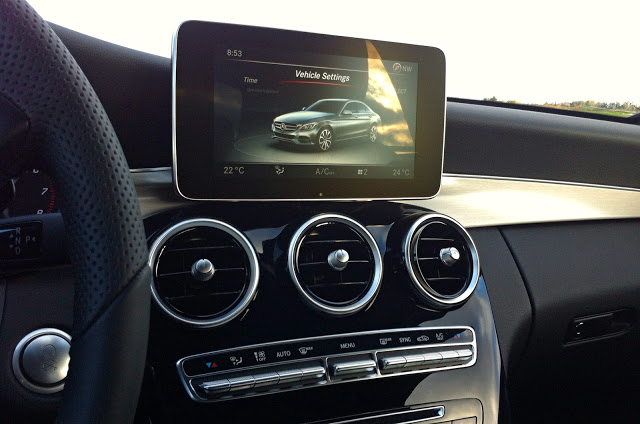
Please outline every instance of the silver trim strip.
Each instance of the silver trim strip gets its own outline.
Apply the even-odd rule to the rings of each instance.
[[[191,198],[185,195],[180,191],[177,174],[176,124],[176,98],[177,58],[177,40],[180,27],[187,21],[183,21],[178,26],[173,36],[172,43],[171,66],[172,74],[172,156],[173,184],[177,193],[186,200],[195,200],[210,201],[214,200],[221,201],[311,201],[346,201],[361,200],[365,201],[370,200],[426,200],[436,197],[440,192],[442,188],[442,179],[440,180],[437,192],[433,196],[427,197],[406,197],[398,198],[394,197],[376,198],[363,198],[359,197],[347,198],[319,198],[297,199],[279,199],[275,198],[267,199],[254,199],[244,198],[222,199],[211,199]],[[446,132],[447,101],[446,92],[446,56],[445,58],[445,78],[444,85],[443,118],[442,150],[440,163],[441,165],[440,174],[443,174]],[[198,21],[201,22],[207,22],[211,23],[211,21]]]
[[[375,297],[379,290],[382,278],[383,270],[382,257],[378,246],[375,240],[371,234],[366,228],[356,221],[346,216],[337,214],[320,214],[306,221],[295,233],[292,238],[288,248],[287,267],[292,280],[296,288],[306,302],[311,306],[321,311],[334,315],[343,315],[352,314],[366,307]],[[339,222],[348,226],[360,234],[360,235],[367,243],[371,250],[374,263],[374,274],[370,283],[370,287],[365,295],[355,303],[347,306],[333,306],[319,301],[310,295],[302,286],[297,275],[297,264],[301,238],[308,229],[317,224],[332,221]]]
[[[161,299],[155,286],[155,278],[152,279],[151,286],[152,298],[164,313],[176,320],[195,327],[204,328],[216,327],[227,323],[242,313],[253,299],[256,293],[260,274],[258,258],[252,245],[243,233],[230,225],[221,221],[204,218],[198,218],[183,221],[174,225],[162,233],[153,243],[149,252],[149,266],[154,274],[157,257],[167,241],[176,234],[186,229],[204,226],[218,229],[229,234],[239,243],[246,253],[248,258],[250,267],[249,271],[251,276],[246,293],[239,303],[225,315],[212,319],[201,320],[188,318],[177,313]]]
[[[516,177],[494,176],[467,174],[443,173],[443,177],[462,178],[482,179],[493,180],[512,181],[516,181],[536,183],[553,184],[573,186],[619,190],[640,192],[640,188],[629,187],[609,185],[590,183],[586,183],[543,179],[539,179]]]
[[[172,167],[168,166],[169,167],[160,167],[140,168],[134,168],[130,169],[131,174],[132,173],[136,173],[155,172],[160,172],[171,171]]]
[[[63,390],[65,384],[64,380],[56,385],[48,386],[41,386],[30,382],[24,375],[21,367],[20,360],[23,351],[27,344],[39,336],[48,335],[57,335],[71,343],[71,336],[66,332],[53,328],[42,328],[29,333],[21,339],[14,350],[12,361],[12,366],[14,374],[22,386],[35,393],[46,394],[51,394],[59,392]]]
[[[177,373],[190,398],[197,402],[211,403],[229,400],[230,397],[215,399],[205,399],[198,396],[191,384],[192,379],[218,375],[222,378],[234,372],[233,370],[192,376],[186,374],[182,365],[186,360],[214,354],[221,354],[238,350],[265,348],[276,345],[294,343],[299,343],[311,341],[360,335],[376,335],[382,332],[402,332],[407,331],[461,329],[471,331],[473,338],[471,342],[429,344],[412,346],[407,346],[385,349],[379,349],[339,353],[333,355],[279,362],[271,364],[278,367],[321,359],[326,367],[328,358],[348,357],[360,354],[373,354],[377,361],[379,354],[397,351],[432,348],[436,349],[459,346],[467,346],[471,345],[473,354],[472,360],[465,364],[434,368],[420,369],[395,373],[382,374],[378,368],[377,374],[353,380],[323,380],[314,385],[310,385],[280,389],[274,392],[270,392],[243,394],[239,397],[246,398],[309,388],[327,384],[341,384],[368,379],[383,378],[425,373],[437,372],[472,367],[477,361],[477,340],[475,331],[472,327],[461,325],[462,326],[418,327],[388,329],[321,336],[295,339],[250,345],[193,355],[181,359],[176,362]],[[241,369],[243,371],[260,370],[268,367],[262,364]]]
[[[480,271],[480,264],[477,249],[472,239],[466,230],[455,220],[447,216],[440,214],[432,213],[420,217],[413,224],[407,233],[403,245],[404,262],[412,282],[419,292],[437,305],[444,306],[452,306],[462,303],[470,297],[476,288],[479,279]],[[457,228],[467,243],[472,257],[472,275],[468,287],[459,296],[452,298],[447,298],[436,295],[423,287],[418,278],[414,270],[414,266],[412,241],[416,232],[420,229],[425,222],[434,219],[441,220]]]
[[[332,424],[345,424],[354,423],[367,420],[386,417],[393,417],[406,414],[413,413],[425,412],[427,411],[436,410],[435,416],[431,417],[417,419],[409,421],[400,421],[395,424],[406,424],[417,423],[436,419],[443,418],[445,414],[445,406],[438,406],[430,407],[413,409],[405,411],[396,412],[377,415],[370,415],[363,417],[352,419],[340,421],[333,422]]]

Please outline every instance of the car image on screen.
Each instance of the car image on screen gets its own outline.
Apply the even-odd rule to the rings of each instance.
[[[373,144],[379,139],[378,128],[381,124],[380,116],[371,110],[367,105],[360,101],[347,99],[321,99],[300,111],[292,112],[276,117],[272,124],[273,138],[279,141],[300,145],[311,145],[322,151],[330,150],[334,143],[355,139],[367,139]]]

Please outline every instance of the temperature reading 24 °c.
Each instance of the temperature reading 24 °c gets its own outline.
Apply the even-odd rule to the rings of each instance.
[[[394,168],[392,172],[392,175],[395,177],[407,177],[411,175],[411,170],[408,168]]]
[[[245,167],[241,166],[224,166],[223,173],[226,175],[230,175],[239,174],[241,175],[245,173]]]

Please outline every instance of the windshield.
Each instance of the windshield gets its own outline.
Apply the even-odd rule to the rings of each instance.
[[[448,97],[538,105],[624,116],[640,112],[640,85],[636,81],[640,64],[640,56],[635,51],[635,31],[640,10],[640,1],[625,0],[614,3],[598,2],[541,0],[536,2],[492,1],[423,2],[403,1],[382,4],[326,0],[310,14],[304,12],[305,6],[298,1],[266,2],[221,2],[186,0],[171,3],[146,0],[30,0],[31,4],[48,20],[66,27],[125,46],[163,56],[170,57],[172,34],[182,20],[195,19],[263,26],[435,46],[443,49],[447,58],[447,93]]]
[[[314,103],[305,110],[309,111],[313,111],[337,114],[339,113],[345,102],[343,101],[326,100],[322,100]]]

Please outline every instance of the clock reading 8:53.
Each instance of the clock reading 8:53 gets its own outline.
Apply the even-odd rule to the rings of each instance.
[[[227,56],[230,57],[235,57],[239,58],[243,56],[243,54],[242,50],[234,49],[227,49]]]

